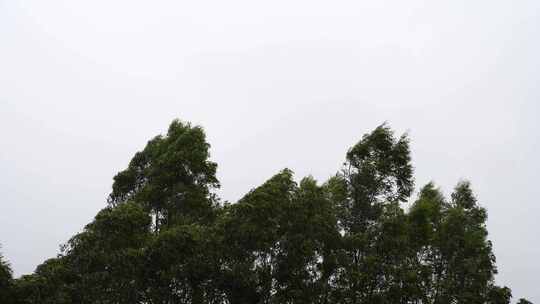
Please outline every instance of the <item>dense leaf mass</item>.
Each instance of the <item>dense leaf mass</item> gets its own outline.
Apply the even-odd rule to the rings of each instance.
[[[487,212],[478,204],[469,182],[460,181],[447,199],[433,183],[422,186],[416,199],[410,199],[414,189],[413,172],[407,134],[397,137],[385,123],[365,136],[347,152],[343,168],[321,185],[310,176],[295,182],[292,170],[284,169],[248,193],[235,204],[221,203],[213,191],[220,186],[216,176],[217,165],[209,160],[209,146],[202,128],[174,120],[165,136],[157,136],[132,158],[127,168],[115,176],[107,206],[80,232],[63,245],[61,253],[38,266],[34,273],[14,279],[9,265],[0,255],[0,303],[126,303],[254,303],[423,303],[510,303],[511,289],[494,285],[496,266],[486,227]],[[401,204],[408,201],[412,202],[406,210]],[[523,298],[518,303],[531,303]]]

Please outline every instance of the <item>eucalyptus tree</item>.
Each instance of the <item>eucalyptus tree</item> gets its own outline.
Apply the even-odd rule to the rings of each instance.
[[[226,206],[217,229],[222,233],[222,245],[226,253],[223,276],[224,290],[230,303],[321,303],[329,300],[330,290],[330,279],[336,266],[335,252],[338,247],[339,237],[335,209],[328,197],[325,188],[321,186],[311,177],[303,178],[298,185],[293,179],[292,171],[285,169],[271,178],[262,185],[252,190],[234,205]]]
[[[212,218],[216,203],[216,197],[212,194],[211,190],[220,186],[216,176],[217,164],[209,160],[209,148],[204,131],[201,127],[175,120],[170,124],[167,134],[163,136],[159,135],[150,140],[142,151],[136,153],[130,162],[128,168],[120,172],[114,177],[113,190],[109,197],[109,203],[114,206],[127,201],[132,201],[142,205],[153,215],[154,223],[154,229],[157,233],[163,225],[168,226],[178,223],[207,222]]]
[[[509,304],[512,297],[512,295],[511,291],[508,287],[490,286],[490,290],[488,291],[487,300],[485,303],[492,304]]]
[[[450,206],[443,194],[433,183],[427,183],[420,191],[417,199],[411,207],[407,215],[409,224],[409,249],[415,253],[412,262],[417,271],[416,282],[418,289],[417,299],[423,303],[439,303],[442,291],[444,278],[446,271],[445,266],[447,262],[443,259],[440,234],[442,222],[444,218],[444,214]]]
[[[487,213],[485,209],[478,204],[471,187],[470,182],[459,182],[449,200],[431,183],[423,187],[418,198],[413,205],[408,215],[409,219],[411,236],[409,245],[416,253],[415,264],[420,275],[418,281],[421,293],[418,298],[424,303],[509,303],[511,295],[509,288],[496,286],[494,282],[494,276],[497,272],[494,256],[486,227]]]
[[[13,282],[13,275],[12,270],[10,264],[6,261],[0,252],[0,303],[12,303],[13,293],[14,289]]]
[[[492,251],[492,244],[487,238],[488,234],[486,227],[487,214],[485,209],[478,205],[469,182],[459,182],[451,196],[450,206],[445,212],[439,234],[441,255],[445,263],[445,275],[442,281],[443,289],[440,297],[446,301],[457,301],[461,303],[485,301],[495,274],[496,274],[495,257]]]
[[[26,304],[66,304],[76,302],[75,294],[77,294],[75,287],[72,283],[75,278],[76,274],[70,272],[65,263],[65,259],[61,257],[48,259],[36,267],[36,269],[33,274],[21,276],[16,282],[17,303]]]
[[[342,191],[335,195],[340,200],[336,202],[340,207],[339,219],[343,234],[343,255],[340,268],[335,277],[336,291],[336,301],[343,303],[352,303],[367,302],[374,303],[384,301],[384,296],[381,292],[386,288],[387,277],[383,270],[388,266],[378,251],[382,245],[378,241],[383,230],[381,223],[381,217],[386,216],[389,221],[392,216],[401,216],[398,204],[407,200],[413,190],[414,182],[409,146],[409,140],[406,134],[396,138],[393,132],[387,125],[383,124],[370,133],[363,136],[361,140],[348,151],[343,172],[333,182],[344,184],[333,188]]]
[[[284,169],[250,191],[236,203],[220,205],[214,190],[220,186],[216,176],[217,165],[210,160],[209,147],[203,128],[175,120],[170,125],[166,135],[153,137],[130,161],[128,167],[115,176],[107,206],[97,213],[93,221],[66,243],[57,257],[44,261],[32,274],[13,280],[10,266],[0,255],[0,302],[27,304],[69,303],[96,304],[250,303],[254,304],[363,303],[445,304],[450,303],[509,303],[512,295],[510,288],[497,286],[493,280],[496,273],[495,259],[486,229],[487,211],[478,203],[469,182],[460,182],[448,199],[432,182],[422,187],[409,209],[400,206],[410,198],[414,185],[408,135],[397,136],[385,123],[367,134],[347,152],[343,169],[320,185],[312,176],[295,180],[292,170]],[[531,303],[523,298],[519,303]]]
[[[271,178],[262,185],[252,190],[235,204],[227,207],[223,214],[220,225],[223,232],[223,243],[227,256],[224,267],[225,288],[231,303],[245,302],[254,303],[272,303],[278,288],[277,271],[277,261],[281,248],[285,226],[284,222],[293,199],[293,194],[297,187],[292,178],[292,171],[285,169]]]
[[[299,186],[292,192],[292,199],[289,205],[285,207],[284,217],[281,222],[282,229],[276,261],[276,278],[277,282],[275,299],[277,303],[323,303],[330,300],[331,278],[334,274],[337,266],[337,259],[336,254],[339,247],[339,231],[337,227],[337,216],[336,211],[326,192],[325,187],[317,184],[316,180],[311,177],[306,177],[300,181]]]
[[[142,267],[142,275],[141,280],[144,292],[143,303],[200,304],[204,303],[213,304],[222,304],[225,299],[225,294],[221,286],[221,259],[223,252],[220,251],[213,233],[212,229],[206,226],[197,224],[179,225],[163,231],[148,244],[145,255],[145,263]]]
[[[105,299],[113,303],[137,303],[141,298],[141,292],[145,289],[140,289],[140,285],[145,247],[150,237],[151,218],[140,206],[132,202],[128,202],[114,208],[110,207],[105,208],[98,213],[93,222],[88,225],[82,233],[71,239],[66,248],[65,254],[70,267],[83,275],[82,279],[78,283],[81,290],[85,290],[86,294],[92,294],[105,303]]]

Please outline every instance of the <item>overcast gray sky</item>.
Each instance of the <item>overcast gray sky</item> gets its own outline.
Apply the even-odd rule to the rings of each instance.
[[[481,202],[489,211],[488,225],[500,272],[496,280],[511,287],[515,298],[524,297],[540,303],[538,284],[540,249],[538,216],[540,115],[540,1],[357,1],[112,1],[0,1],[0,242],[17,275],[32,272],[41,261],[58,253],[58,246],[83,228],[104,205],[114,176],[151,137],[164,132],[173,117],[205,126],[212,149],[212,157],[219,165],[222,198],[232,201],[285,166],[294,170],[299,178],[310,173],[322,182],[340,168],[346,150],[363,135],[385,120],[399,132],[410,131],[418,187],[433,179],[448,194],[459,179],[470,178]]]

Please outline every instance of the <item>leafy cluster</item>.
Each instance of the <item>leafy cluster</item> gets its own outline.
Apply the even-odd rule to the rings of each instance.
[[[445,197],[431,182],[423,187],[411,207],[406,210],[400,204],[409,201],[414,187],[408,136],[396,137],[388,125],[381,125],[365,136],[346,153],[346,161],[341,171],[321,185],[310,176],[295,182],[292,170],[285,169],[248,193],[235,204],[221,204],[213,190],[220,186],[216,176],[217,165],[209,160],[209,147],[202,128],[174,120],[165,136],[158,136],[151,140],[142,151],[136,153],[126,169],[115,176],[108,204],[83,231],[72,238],[63,246],[60,254],[38,266],[34,273],[14,280],[9,265],[0,257],[0,303],[126,303],[267,303],[441,303],[510,303],[511,289],[494,285],[495,259],[486,229],[487,212],[477,202],[468,182],[459,182],[449,199]],[[531,303],[521,298],[520,303]]]

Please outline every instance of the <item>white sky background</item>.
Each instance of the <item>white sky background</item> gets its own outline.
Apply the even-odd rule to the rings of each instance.
[[[0,1],[0,241],[4,255],[10,260],[17,276],[30,272],[45,259],[56,255],[59,245],[81,230],[105,204],[115,173],[126,167],[133,154],[152,137],[165,131],[174,117],[204,126],[212,147],[212,157],[219,165],[222,198],[234,201],[285,166],[295,170],[298,179],[310,173],[322,182],[339,169],[348,147],[385,120],[399,132],[410,131],[418,187],[433,179],[448,195],[459,178],[471,179],[481,204],[489,210],[488,226],[500,272],[496,281],[512,288],[515,300],[523,296],[540,303],[538,281],[540,248],[538,223],[540,112],[540,1],[264,1],[68,1]]]

